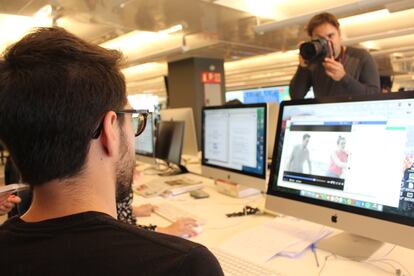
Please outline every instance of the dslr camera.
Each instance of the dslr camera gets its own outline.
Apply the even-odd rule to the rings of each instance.
[[[300,46],[300,54],[307,64],[321,62],[323,61],[325,57],[330,56],[335,56],[334,49],[332,41],[327,40],[323,38],[316,38],[316,39],[303,43]]]

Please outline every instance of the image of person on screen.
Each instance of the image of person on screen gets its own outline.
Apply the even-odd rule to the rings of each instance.
[[[288,171],[300,173],[303,173],[304,171],[303,169],[305,161],[306,161],[308,165],[308,169],[309,175],[311,172],[311,164],[309,150],[307,147],[311,136],[308,134],[304,134],[302,139],[302,143],[295,146],[293,149],[292,153],[288,162]]]
[[[324,12],[316,15],[310,19],[307,25],[306,30],[311,41],[300,44],[299,64],[296,72],[290,83],[289,91],[292,99],[303,99],[312,86],[315,98],[320,98],[340,96],[348,96],[378,94],[380,93],[380,79],[377,67],[371,55],[364,49],[346,46],[344,46],[341,40],[341,33],[340,24],[335,16],[332,14]]]
[[[333,152],[332,153],[330,157],[330,163],[328,171],[328,176],[340,178],[343,178],[343,172],[345,168],[346,170],[349,155],[345,149],[346,144],[346,140],[344,136],[339,136],[337,140],[337,149]]]

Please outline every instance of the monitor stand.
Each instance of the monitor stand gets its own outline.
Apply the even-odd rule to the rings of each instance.
[[[322,240],[317,243],[317,248],[340,256],[359,261],[366,260],[380,248],[383,244],[382,242],[361,236],[344,232],[339,234]]]
[[[161,160],[157,159],[155,159],[155,164],[151,165],[151,166],[144,169],[143,172],[146,175],[156,175],[161,173],[166,172],[169,170],[169,164]]]
[[[160,176],[169,176],[181,174],[186,173],[188,173],[188,171],[185,166],[175,164],[171,163],[168,164],[168,169],[165,171],[158,174]]]

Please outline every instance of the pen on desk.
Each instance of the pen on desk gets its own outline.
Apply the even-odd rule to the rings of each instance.
[[[311,249],[314,255],[317,267],[319,267],[319,263],[316,251],[316,247],[315,244],[312,244],[311,247]]]

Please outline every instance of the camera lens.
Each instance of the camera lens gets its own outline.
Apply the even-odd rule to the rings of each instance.
[[[303,58],[303,59],[309,63],[311,62],[315,62],[323,60],[326,56],[329,51],[328,48],[328,41],[322,38],[319,38],[314,40],[301,44],[300,49],[300,54]]]
[[[309,61],[314,59],[318,52],[313,42],[307,42],[300,45],[300,54],[305,60]]]

